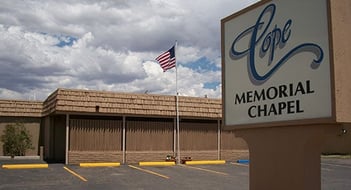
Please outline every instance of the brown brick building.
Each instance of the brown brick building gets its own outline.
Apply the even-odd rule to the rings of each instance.
[[[32,134],[35,149],[28,151],[26,155],[38,155],[40,146],[44,146],[44,157],[47,161],[62,162],[70,164],[76,164],[82,162],[103,162],[112,161],[124,163],[133,163],[141,161],[147,161],[164,160],[167,155],[175,155],[177,151],[176,132],[176,96],[142,94],[119,93],[98,91],[63,89],[57,89],[43,102],[34,101],[0,100],[0,135],[6,125],[10,123],[23,122]],[[242,158],[248,158],[248,149],[246,143],[241,138],[236,138],[232,131],[222,131],[221,126],[222,108],[220,99],[185,97],[180,96],[179,101],[180,131],[180,156],[191,156],[194,160],[213,159],[223,159],[233,161]],[[351,153],[351,139],[349,134],[340,136],[337,129],[331,134],[323,152],[336,153]],[[4,154],[0,143],[0,156]]]
[[[176,144],[176,97],[160,95],[116,93],[97,91],[60,89],[54,92],[43,102],[0,100],[0,133],[6,124],[16,122],[23,122],[31,131],[36,149],[27,153],[31,155],[37,155],[39,146],[44,146],[44,159],[52,161],[65,162],[71,164],[83,162],[92,162],[115,161],[125,163],[131,163],[140,161],[163,160],[168,155],[174,155],[177,149]],[[191,156],[194,160],[209,159],[223,159],[234,160],[240,158],[247,158],[248,154],[246,143],[242,140],[235,137],[232,132],[221,130],[221,100],[217,99],[186,97],[179,97],[180,133],[180,144],[181,156]],[[4,152],[0,146],[0,155]]]

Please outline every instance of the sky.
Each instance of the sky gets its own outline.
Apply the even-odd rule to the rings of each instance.
[[[125,0],[0,0],[0,99],[43,100],[58,88],[79,89],[133,93],[147,93],[152,94],[175,95],[177,80],[179,94],[185,96],[221,98],[221,67],[220,36],[220,20],[256,2],[256,0]],[[176,68],[164,72],[155,60],[157,56],[173,46],[176,40],[178,45],[176,49],[177,69],[178,76],[176,81]]]

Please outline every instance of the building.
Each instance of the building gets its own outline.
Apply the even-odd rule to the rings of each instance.
[[[23,122],[31,132],[35,143],[35,149],[28,152],[29,155],[37,155],[40,146],[44,146],[44,158],[49,161],[60,162],[75,164],[82,162],[99,162],[114,161],[124,163],[132,163],[141,161],[164,160],[167,155],[175,155],[177,149],[176,144],[176,96],[118,93],[82,90],[59,89],[54,92],[43,102],[4,100],[0,100],[0,131],[6,124],[16,122]],[[193,160],[210,159],[227,159],[232,160],[249,157],[245,141],[235,137],[233,132],[221,130],[221,99],[185,97],[179,97],[180,133],[180,143],[181,157],[190,156]],[[3,151],[0,147],[1,155]]]
[[[141,161],[155,161],[164,160],[167,155],[176,155],[177,150],[176,121],[176,96],[106,92],[102,91],[58,89],[43,102],[36,101],[0,100],[0,136],[6,124],[19,122],[23,123],[32,135],[35,149],[27,151],[27,155],[39,155],[39,147],[43,147],[44,159],[50,162],[61,162],[69,164],[77,164],[83,162],[108,162],[135,163]],[[180,157],[190,157],[194,160],[221,159],[232,161],[248,158],[248,146],[242,139],[236,137],[232,131],[225,131],[221,129],[222,103],[220,99],[185,97],[179,96],[180,132]],[[344,154],[351,153],[351,139],[349,133],[342,134],[340,128],[334,128],[329,134],[322,152],[329,153],[340,153]],[[351,126],[342,126],[350,132]],[[4,154],[0,143],[0,156]]]

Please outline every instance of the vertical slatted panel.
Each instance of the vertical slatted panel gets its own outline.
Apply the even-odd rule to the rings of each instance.
[[[87,119],[70,119],[70,150],[77,151],[120,151],[121,149],[122,121],[118,120],[109,120]]]
[[[216,150],[217,148],[217,137],[218,139],[217,132],[217,123],[209,122],[208,123],[202,122],[198,122],[195,121],[191,122],[181,122],[180,125],[180,149],[183,150],[191,150],[195,151],[204,150]]]
[[[127,120],[126,143],[126,151],[150,151],[173,150],[173,121],[153,120],[155,119],[145,120],[131,119]]]

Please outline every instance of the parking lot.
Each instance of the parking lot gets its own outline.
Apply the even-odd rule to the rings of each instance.
[[[166,166],[140,166],[137,164],[114,167],[83,168],[78,166],[68,166],[61,164],[50,164],[48,168],[42,169],[6,169],[0,168],[0,189],[49,189],[53,190],[60,189],[121,189],[136,189],[140,190],[145,189],[224,189],[249,190],[249,165],[227,162],[226,164],[214,165],[202,165],[190,166],[186,165]],[[321,171],[322,190],[336,189],[341,190],[347,190],[351,189],[351,159],[322,159]]]

